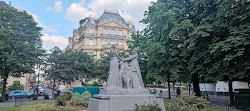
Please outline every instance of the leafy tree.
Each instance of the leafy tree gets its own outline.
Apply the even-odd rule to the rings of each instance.
[[[249,81],[249,57],[249,20],[250,22],[249,13],[249,1],[241,0],[237,1],[227,0],[223,1],[219,0],[202,0],[198,1],[188,0],[159,0],[156,2],[152,2],[151,5],[145,13],[145,18],[141,21],[147,25],[139,38],[135,38],[130,48],[143,46],[142,50],[147,49],[147,50],[139,52],[147,56],[147,68],[143,68],[147,70],[147,76],[155,78],[166,77],[169,73],[164,74],[164,70],[171,73],[170,80],[175,81],[178,76],[183,81],[187,81],[191,76],[196,95],[200,97],[199,83],[201,77],[205,78],[205,81],[213,81],[224,80],[229,81],[229,87],[231,96],[231,100],[233,100],[232,86],[231,82],[234,80],[245,80]]]
[[[53,79],[54,83],[56,81],[70,84],[76,80],[78,80],[81,78],[92,78],[94,72],[93,69],[95,68],[94,59],[93,57],[89,55],[85,52],[81,52],[69,50],[67,50],[63,52],[57,47],[53,48],[51,55],[50,53],[48,60],[49,66],[46,71],[47,73],[49,78]]]
[[[3,89],[2,94],[3,100],[5,99],[6,85],[7,79],[9,76],[20,77],[25,73],[31,73],[35,72],[32,69],[34,65],[38,62],[38,58],[44,51],[41,47],[41,38],[40,40],[41,33],[40,35],[41,28],[36,26],[38,25],[37,24],[34,20],[31,15],[30,15],[26,12],[21,11],[17,11],[16,9],[8,7],[0,7],[0,70],[1,77],[3,80]]]
[[[110,63],[110,55],[101,55],[100,59],[98,59],[95,61],[96,67],[95,74],[93,75],[97,78],[102,81],[107,81],[109,75]]]
[[[56,67],[58,63],[56,62],[58,62],[58,58],[59,56],[62,52],[62,50],[60,48],[56,47],[54,47],[51,51],[50,49],[51,53],[49,54],[48,54],[46,62],[46,63],[45,67],[46,65],[45,72],[46,80],[51,80],[53,81],[52,94],[52,98],[54,98],[54,94],[53,91],[54,93],[55,82],[59,79],[58,76],[60,76],[60,69],[59,69]]]

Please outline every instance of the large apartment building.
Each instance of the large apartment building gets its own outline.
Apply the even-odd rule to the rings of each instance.
[[[69,40],[69,44],[67,48],[65,49],[69,49],[87,52],[89,54],[96,55],[96,58],[100,58],[100,54],[104,54],[109,53],[111,45],[116,43],[116,49],[124,51],[126,51],[128,48],[127,42],[125,41],[132,40],[131,34],[136,31],[135,30],[134,25],[133,26],[131,22],[127,22],[118,14],[120,13],[109,11],[104,11],[100,18],[88,17],[80,21],[80,27],[77,29],[73,30],[73,36],[68,39]]]

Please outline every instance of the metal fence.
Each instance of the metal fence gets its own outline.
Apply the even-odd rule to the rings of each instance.
[[[12,100],[12,101],[0,102],[0,108],[7,107],[18,107],[19,106],[28,104],[33,103],[46,102],[51,101],[55,101],[53,100],[28,100],[24,98],[19,98]]]
[[[218,99],[217,102],[212,101],[208,104],[207,105],[208,108],[219,109],[219,110],[230,111],[243,111],[235,108],[237,107],[233,106],[230,106],[230,101],[228,100],[224,100]]]

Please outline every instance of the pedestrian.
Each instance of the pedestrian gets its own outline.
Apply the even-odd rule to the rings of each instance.
[[[61,95],[60,94],[60,90],[58,88],[57,92],[57,96]]]
[[[177,95],[176,97],[180,95],[181,93],[181,91],[179,87],[178,87],[176,91]]]

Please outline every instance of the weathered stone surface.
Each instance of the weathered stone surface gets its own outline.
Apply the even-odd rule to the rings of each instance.
[[[88,111],[134,111],[136,108],[135,104],[136,105],[153,104],[154,101],[158,103],[163,110],[164,111],[165,111],[164,103],[162,99],[160,98],[156,98],[156,96],[149,93],[149,89],[148,91],[144,86],[141,75],[139,64],[137,60],[138,55],[136,49],[133,50],[134,54],[129,56],[128,58],[121,58],[115,50],[115,45],[112,45],[110,52],[111,59],[110,64],[110,70],[108,79],[107,83],[107,87],[103,90],[103,94],[94,95],[90,100],[88,108]]]
[[[155,95],[149,94],[143,94],[125,95],[104,95],[100,94],[102,95],[95,95],[95,98],[91,98],[89,104],[88,111],[134,111],[136,108],[135,104],[136,105],[153,104],[154,101],[159,104],[161,108],[165,111],[164,103],[162,99],[158,98],[155,97]]]

